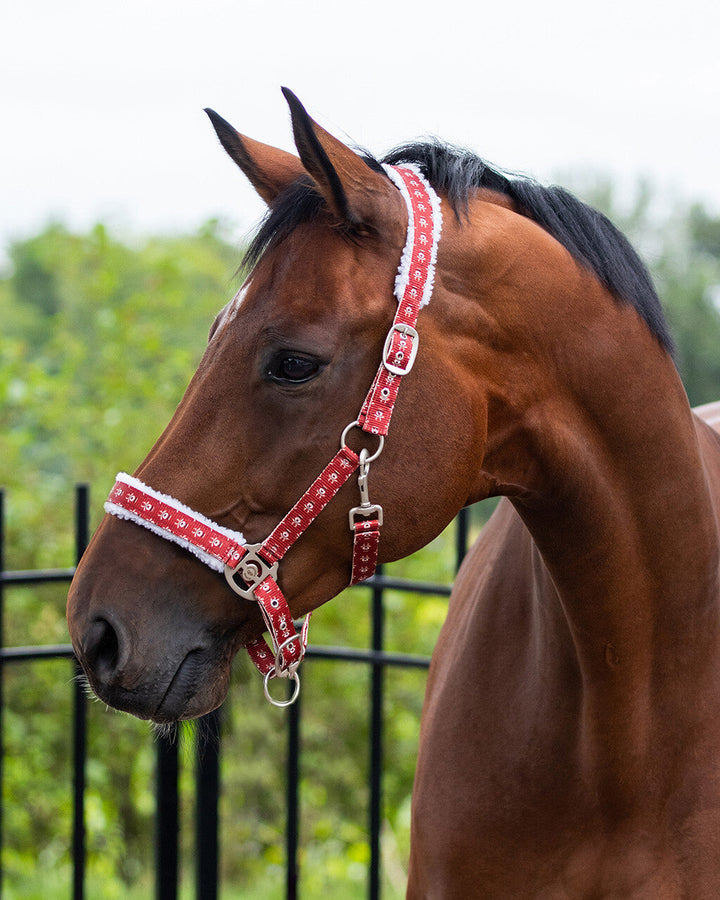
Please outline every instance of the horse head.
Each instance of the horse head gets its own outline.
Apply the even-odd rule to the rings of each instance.
[[[242,288],[216,317],[202,360],[172,420],[135,474],[138,479],[254,543],[264,541],[335,452],[346,425],[355,421],[377,367],[396,306],[393,289],[408,228],[408,210],[399,190],[382,169],[341,143],[311,119],[297,99],[288,91],[297,156],[244,137],[214,112],[207,110],[221,143],[269,207],[268,217],[251,249],[252,269]],[[68,599],[68,621],[74,648],[95,693],[108,704],[144,718],[165,722],[200,715],[221,704],[227,690],[231,661],[238,649],[257,639],[265,627],[257,603],[231,592],[225,579],[183,549],[110,514],[104,518],[78,568]],[[399,395],[388,446],[372,467],[372,498],[385,510],[380,562],[410,554],[436,536],[476,491],[476,455],[484,440],[483,427],[451,343],[452,330],[439,277],[432,305],[421,313],[421,352]],[[294,617],[307,613],[339,593],[350,581],[352,545],[347,510],[358,505],[358,487],[351,478],[282,560],[277,578]],[[356,453],[376,451],[377,438],[352,427],[346,442]]]

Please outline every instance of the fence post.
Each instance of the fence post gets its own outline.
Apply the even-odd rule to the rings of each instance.
[[[468,547],[470,516],[470,511],[468,507],[463,507],[459,512],[456,518],[455,545],[456,559],[455,570],[458,571],[467,552]]]
[[[77,660],[74,660],[75,679],[74,685],[73,736],[73,900],[84,900],[86,856],[85,807],[87,728],[87,702],[84,691],[84,686],[80,678],[82,671]],[[77,485],[75,503],[75,563],[79,562],[87,546],[89,535],[89,489],[87,485]]]
[[[4,793],[4,666],[0,656],[0,898],[3,894],[3,887],[2,882],[4,869],[2,856],[4,835],[3,826]],[[4,492],[0,488],[0,576],[5,572],[5,545],[4,536],[5,530],[4,507]],[[4,642],[4,582],[0,577],[0,650],[2,649]]]
[[[370,755],[370,808],[369,812],[370,848],[369,893],[370,900],[380,900],[382,804],[383,731],[384,727],[384,664],[380,662],[373,662],[371,672]],[[381,584],[376,584],[372,589],[372,650],[380,652],[384,649],[384,590]],[[377,570],[378,575],[383,573],[380,565]]]
[[[178,780],[179,767],[177,742],[170,736],[164,734],[158,737],[157,749],[156,802],[156,900],[177,900],[178,892],[178,863],[179,859],[178,846],[179,823]]]
[[[299,839],[299,770],[301,695],[299,695],[294,703],[288,709],[287,782],[286,807],[287,822],[286,843],[286,900],[297,900],[299,875],[298,855]],[[288,681],[288,696],[294,687],[294,682]]]
[[[218,892],[218,815],[219,781],[220,729],[221,710],[217,709],[203,717],[199,724],[197,735],[196,796],[196,851],[197,855],[196,878],[196,900],[217,900]]]

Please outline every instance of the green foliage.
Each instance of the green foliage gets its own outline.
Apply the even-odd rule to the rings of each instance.
[[[7,567],[17,569],[72,565],[72,484],[90,482],[95,524],[116,470],[134,470],[171,416],[197,364],[212,317],[234,291],[239,252],[229,244],[219,223],[210,223],[197,234],[125,243],[99,225],[86,234],[73,234],[58,224],[10,248],[11,271],[0,282],[0,484],[7,489]],[[66,660],[5,667],[4,885],[8,898],[68,896],[70,882],[72,668]],[[366,666],[307,660],[303,668],[301,863],[305,896],[364,897],[367,859],[368,673]],[[238,661],[223,716],[221,823],[223,898],[283,896],[285,717],[264,702],[260,683],[245,661]],[[643,186],[629,208],[620,209],[611,185],[597,182],[583,192],[634,238],[650,262],[678,342],[678,362],[693,403],[720,398],[720,322],[715,305],[720,277],[720,222],[699,206],[676,210],[657,227],[652,191]],[[89,896],[140,898],[152,893],[154,738],[146,725],[92,703],[89,712],[90,753],[87,772],[88,886]],[[397,669],[385,674],[384,897],[402,897],[409,833],[409,807],[425,672]],[[11,645],[67,642],[63,587],[7,590],[3,640]],[[393,651],[429,654],[445,615],[446,600],[391,592],[386,602],[386,646]],[[316,644],[367,646],[371,635],[369,590],[356,587],[315,613],[312,638]],[[393,565],[393,574],[448,584],[454,572],[452,534],[443,535],[413,558]],[[191,735],[185,734],[182,761],[183,858],[190,867],[193,853]],[[191,897],[192,872],[186,871],[182,896]]]

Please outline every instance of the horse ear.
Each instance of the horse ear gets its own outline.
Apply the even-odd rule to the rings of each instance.
[[[372,224],[381,217],[383,208],[387,214],[387,202],[383,205],[382,200],[393,196],[396,192],[389,180],[375,171],[357,154],[315,122],[295,95],[283,86],[282,90],[290,108],[295,142],[303,165],[316,183],[320,192],[333,213],[342,221],[351,225]]]
[[[240,134],[224,119],[211,109],[206,107],[205,111],[209,117],[220,141],[227,153],[246,175],[257,192],[269,206],[286,187],[306,173],[299,158],[295,155],[259,142]]]

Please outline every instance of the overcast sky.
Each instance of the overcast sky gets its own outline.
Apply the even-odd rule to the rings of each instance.
[[[699,201],[720,214],[720,4],[715,0],[609,0],[591,5],[572,0],[498,2],[347,0],[203,0],[128,0],[111,4],[102,0],[24,0],[5,4],[0,15],[0,84],[3,95],[0,149],[0,252],[11,238],[26,235],[54,218],[84,228],[100,218],[128,231],[193,228],[211,216],[223,216],[247,231],[261,214],[262,206],[222,151],[201,109],[209,105],[251,137],[292,149],[287,109],[279,86],[292,87],[315,118],[338,135],[380,154],[403,140],[430,134],[468,146],[496,164],[546,180],[568,172],[607,172],[629,185],[640,175],[650,176],[661,190]]]

